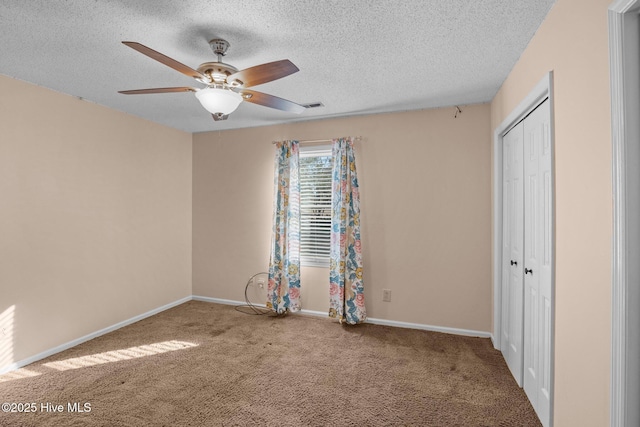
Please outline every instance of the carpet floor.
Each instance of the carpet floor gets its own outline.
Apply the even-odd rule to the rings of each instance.
[[[0,377],[0,401],[11,403],[15,412],[0,412],[0,426],[376,426],[540,426],[539,422],[522,389],[518,387],[499,352],[494,349],[489,339],[467,337],[367,324],[345,327],[330,320],[299,315],[280,317],[246,315],[229,306],[191,301]]]

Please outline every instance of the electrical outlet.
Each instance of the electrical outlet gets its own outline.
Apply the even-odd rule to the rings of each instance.
[[[258,278],[256,281],[258,288],[263,289],[265,285],[265,279],[263,278]]]
[[[391,300],[391,290],[389,289],[383,289],[383,295],[382,300],[386,302],[390,302]]]

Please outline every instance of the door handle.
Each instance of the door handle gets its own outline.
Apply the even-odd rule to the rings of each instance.
[[[529,269],[528,270],[525,266],[525,274],[530,273],[531,275],[533,274],[533,270]]]
[[[517,261],[515,261],[511,260],[510,263],[513,267],[514,265],[517,266]]]

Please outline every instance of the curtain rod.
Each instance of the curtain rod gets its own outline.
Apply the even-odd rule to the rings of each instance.
[[[298,140],[299,143],[315,143],[332,142],[332,139],[319,139],[315,140]],[[353,137],[353,140],[356,141],[361,141],[362,139],[362,137],[361,136],[360,136]],[[272,144],[275,144],[279,141],[272,141]]]

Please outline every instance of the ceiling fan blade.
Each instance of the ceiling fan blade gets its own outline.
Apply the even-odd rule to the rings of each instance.
[[[141,44],[136,42],[124,41],[122,43],[137,51],[178,71],[190,77],[206,83],[209,81],[207,77],[199,72],[167,56]]]
[[[236,89],[236,91],[242,95],[244,100],[248,102],[293,113],[299,114],[305,110],[305,107],[288,100],[264,93],[256,91],[244,89]]]
[[[153,88],[145,89],[131,90],[119,91],[118,93],[129,95],[134,94],[147,94],[162,93],[185,92],[195,92],[196,90],[195,88],[187,87],[168,87],[166,88]]]
[[[298,67],[294,65],[290,60],[283,60],[262,64],[239,71],[229,76],[226,80],[228,84],[234,87],[251,87],[279,79],[299,71]]]

